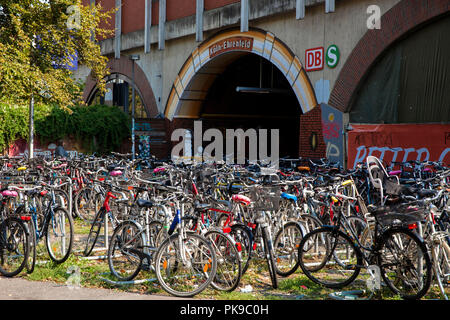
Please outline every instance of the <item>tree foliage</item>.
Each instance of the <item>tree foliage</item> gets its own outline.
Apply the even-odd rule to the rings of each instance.
[[[66,109],[62,109],[56,105],[48,105],[41,103],[37,103],[35,107],[35,133],[42,143],[55,142],[60,139],[68,137],[72,137],[82,144],[84,152],[89,152],[106,153],[116,150],[122,145],[123,141],[130,136],[130,121],[129,116],[124,113],[118,108],[113,106],[99,105],[86,106],[82,105],[77,105],[71,106]],[[0,118],[6,121],[0,121],[0,152],[12,144],[15,140],[20,138],[27,139],[29,134],[28,127],[29,121],[27,105],[16,105],[8,103],[0,103]]]
[[[71,64],[75,55],[79,64],[89,67],[101,90],[105,88],[104,78],[108,73],[106,65],[108,59],[101,55],[100,47],[92,38],[94,29],[96,37],[105,37],[110,31],[100,28],[100,21],[107,21],[110,17],[111,11],[105,12],[99,4],[95,6],[83,6],[81,0],[0,0],[0,99],[22,103],[29,100],[32,92],[35,97],[35,102],[54,103],[58,104],[64,108],[80,102],[81,92],[80,86],[71,76],[71,71],[64,67]]]

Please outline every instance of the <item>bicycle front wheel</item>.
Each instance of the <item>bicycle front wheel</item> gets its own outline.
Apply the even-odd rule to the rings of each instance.
[[[266,258],[268,265],[268,269],[272,284],[272,286],[274,289],[278,288],[278,282],[276,268],[275,256],[272,241],[266,228],[262,228],[262,235],[264,243],[264,247]]]
[[[71,253],[72,249],[73,241],[73,222],[71,214],[65,209],[59,207],[55,209],[51,218],[47,225],[46,236],[46,244],[49,255],[52,260],[57,263],[62,263],[66,261]]]
[[[253,250],[253,243],[254,245],[252,233],[244,225],[238,224],[234,224],[231,228],[230,236],[233,238],[237,246],[240,251],[241,256],[242,272],[242,276],[246,272],[249,266]]]
[[[303,237],[303,233],[301,228],[298,223],[294,222],[289,222],[283,226],[278,233],[275,238],[274,245],[274,250],[276,261],[276,273],[281,276],[286,277],[290,275],[295,272],[298,268],[298,247],[300,242]]]
[[[215,251],[217,258],[217,270],[216,275],[211,284],[215,289],[230,292],[237,288],[240,282],[242,269],[239,252],[234,241],[228,235],[216,230],[210,230],[204,235],[211,243]]]
[[[101,195],[96,192],[93,187],[88,186],[79,190],[76,194],[74,198],[74,206],[73,204],[75,214],[83,220],[90,223],[94,220],[96,213],[100,208],[102,204],[101,200]]]
[[[28,229],[29,237],[29,248],[28,252],[29,252],[27,261],[26,265],[27,273],[30,274],[34,271],[36,259],[36,248],[37,244],[36,229],[32,220],[30,220],[26,225]]]
[[[141,229],[134,223],[130,221],[127,221],[122,223],[115,229],[110,242],[108,250],[108,262],[111,273],[121,281],[129,281],[136,277],[140,271],[142,266],[142,251],[144,248],[144,243]]]
[[[4,220],[0,225],[0,273],[7,277],[12,277],[20,273],[25,267],[28,258],[29,242],[28,244],[29,239],[26,228],[22,221],[16,218],[10,217]]]
[[[341,288],[348,285],[354,281],[359,274],[362,264],[362,254],[348,236],[335,228],[324,227],[315,230],[304,236],[299,246],[299,265],[306,276],[315,283],[331,288]]]
[[[155,269],[157,278],[162,288],[167,292],[178,297],[191,297],[201,292],[209,285],[216,275],[217,261],[215,251],[207,239],[196,234],[191,233],[187,233],[185,238],[181,238],[181,235],[177,233],[171,236],[162,243],[157,252],[155,258]]]
[[[106,213],[105,211],[102,207],[97,213],[92,223],[89,234],[87,238],[84,253],[85,256],[89,256],[93,250],[97,241],[103,222],[104,216]]]
[[[419,299],[425,295],[429,288],[431,283],[431,276],[432,268],[430,259],[424,242],[415,234],[408,229],[400,228],[393,228],[388,230],[383,234],[380,245],[379,256],[379,264],[381,275],[386,284],[394,293],[398,294],[404,299]]]

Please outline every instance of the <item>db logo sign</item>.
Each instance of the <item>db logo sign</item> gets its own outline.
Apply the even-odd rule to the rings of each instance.
[[[307,71],[311,71],[322,70],[324,67],[324,48],[322,47],[318,47],[320,48],[315,48],[306,50],[305,57],[306,64],[305,66],[305,70]]]

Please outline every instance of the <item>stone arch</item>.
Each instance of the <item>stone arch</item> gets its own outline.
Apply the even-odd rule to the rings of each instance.
[[[317,106],[317,102],[314,90],[307,74],[303,68],[299,58],[279,39],[273,34],[260,29],[252,28],[247,32],[242,33],[237,27],[217,33],[195,48],[182,67],[173,84],[165,109],[165,117],[171,120],[177,115],[186,118],[195,118],[199,116],[201,104],[204,100],[209,87],[217,75],[223,71],[223,65],[227,65],[234,57],[240,54],[253,53],[266,59],[276,66],[284,75],[293,89],[303,113],[310,111]]]
[[[148,117],[153,118],[159,115],[159,113],[153,91],[147,78],[144,72],[136,62],[135,67],[135,82],[136,88],[142,98]],[[130,79],[132,78],[132,62],[127,56],[123,56],[119,59],[109,59],[107,66],[111,74],[120,74]],[[87,103],[91,100],[96,91],[96,82],[90,74],[87,79],[85,88],[83,94],[83,100]]]
[[[368,30],[360,40],[347,59],[345,64],[340,72],[330,96],[329,104],[343,112],[349,112],[354,98],[363,79],[377,60],[387,48],[413,30],[418,27],[450,11],[450,2],[447,0],[437,0],[433,1],[423,0],[402,0],[388,11],[381,17],[381,29]]]

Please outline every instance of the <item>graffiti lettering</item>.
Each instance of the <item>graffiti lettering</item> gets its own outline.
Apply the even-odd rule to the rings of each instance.
[[[450,143],[450,132],[445,132],[445,144]]]
[[[322,122],[323,131],[323,135],[325,139],[339,138],[340,135],[339,134],[340,128],[341,130],[339,123],[326,122]]]
[[[353,165],[353,168],[355,168],[356,164],[365,161],[366,157],[371,155],[378,157],[382,161],[388,162],[395,161],[400,161],[405,162],[411,160],[424,161],[433,160],[431,161],[447,162],[447,164],[450,160],[450,148],[445,148],[440,154],[439,159],[430,159],[430,152],[427,147],[423,147],[418,149],[414,148],[406,148],[398,147],[394,148],[386,147],[367,147],[363,145],[356,148],[356,154]],[[403,153],[403,157],[397,157],[402,153]]]

